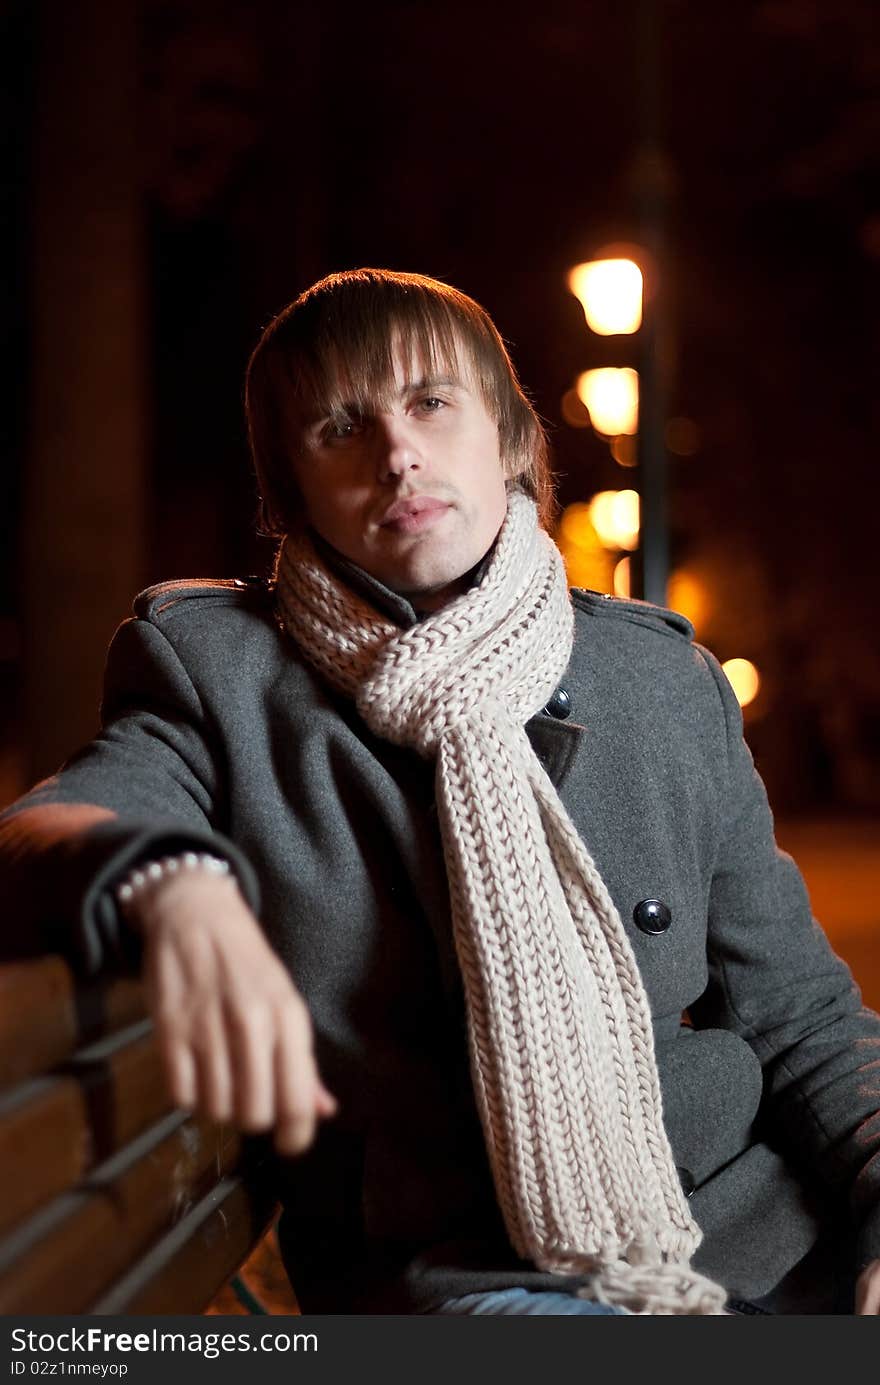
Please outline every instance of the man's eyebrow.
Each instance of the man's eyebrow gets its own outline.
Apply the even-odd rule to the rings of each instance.
[[[320,404],[315,406],[307,412],[303,420],[304,427],[313,427],[331,418],[340,417],[357,417],[364,412],[364,402],[355,400],[342,400],[334,406]],[[403,385],[394,397],[401,399],[420,391],[439,388],[466,392],[468,387],[461,379],[451,375],[425,375],[416,380],[410,381]]]
[[[453,376],[441,375],[429,375],[407,383],[400,392],[401,396],[421,390],[433,388],[440,388],[464,390],[466,387],[460,379]]]

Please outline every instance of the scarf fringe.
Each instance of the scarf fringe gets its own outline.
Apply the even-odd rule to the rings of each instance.
[[[606,1305],[625,1308],[634,1315],[725,1315],[726,1293],[723,1288],[685,1263],[667,1263],[650,1266],[634,1266],[623,1259],[602,1266],[578,1292],[577,1297],[594,1300]]]

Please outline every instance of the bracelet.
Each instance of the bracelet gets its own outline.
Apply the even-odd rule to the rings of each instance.
[[[114,892],[117,902],[123,910],[127,909],[137,897],[147,889],[181,872],[201,870],[220,876],[232,876],[229,861],[207,853],[188,852],[142,863],[131,870],[115,887]]]

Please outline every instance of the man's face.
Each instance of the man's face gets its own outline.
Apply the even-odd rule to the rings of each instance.
[[[294,473],[310,525],[331,545],[391,589],[408,596],[419,609],[436,609],[463,588],[466,575],[479,563],[494,542],[506,514],[505,471],[500,454],[498,430],[472,380],[445,374],[430,379],[420,360],[405,358],[399,349],[394,352],[394,387],[390,399],[367,409],[346,408],[345,413],[308,420],[293,462]]]

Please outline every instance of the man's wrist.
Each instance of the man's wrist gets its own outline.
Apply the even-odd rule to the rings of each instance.
[[[135,918],[172,882],[188,878],[205,877],[236,883],[229,861],[210,852],[187,851],[139,863],[114,885],[113,893],[119,911],[126,918]]]

